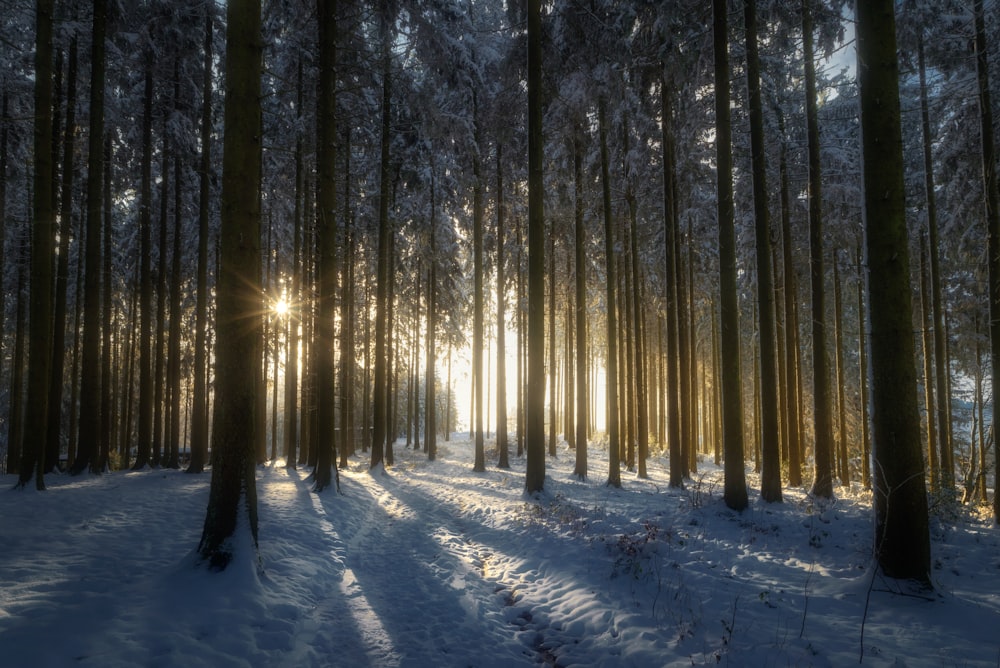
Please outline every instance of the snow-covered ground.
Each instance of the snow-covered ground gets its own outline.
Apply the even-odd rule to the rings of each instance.
[[[707,464],[685,490],[668,490],[666,461],[653,458],[648,481],[623,473],[623,489],[606,487],[607,458],[592,447],[589,481],[575,481],[571,451],[547,460],[546,492],[535,500],[523,496],[523,459],[513,458],[513,469],[472,473],[472,445],[465,439],[440,444],[438,462],[396,445],[397,464],[386,473],[370,473],[361,461],[341,473],[342,493],[312,494],[304,473],[273,467],[259,469],[261,570],[244,558],[219,575],[196,566],[194,557],[206,506],[209,476],[161,470],[82,477],[50,476],[47,492],[12,491],[14,476],[0,477],[0,665],[9,667],[264,666],[663,666],[676,665],[797,666],[997,666],[1000,662],[1000,531],[987,520],[936,517],[932,526],[935,593],[920,593],[872,575],[870,506],[863,493],[847,493],[823,508],[798,489],[786,490],[784,504],[766,505],[752,491],[751,508],[739,515],[721,502],[721,471]]]

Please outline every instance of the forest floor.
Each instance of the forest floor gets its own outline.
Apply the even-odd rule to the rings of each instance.
[[[15,476],[0,476],[0,666],[18,667],[365,666],[649,666],[696,665],[769,666],[1000,666],[1000,528],[963,510],[935,511],[932,524],[933,592],[880,578],[873,569],[870,498],[861,490],[838,490],[838,500],[820,504],[802,489],[785,489],[784,504],[762,503],[750,473],[751,507],[742,513],[730,512],[721,501],[722,471],[707,462],[682,491],[667,488],[667,460],[651,457],[648,480],[623,472],[623,489],[607,487],[607,456],[595,445],[590,450],[590,479],[573,478],[573,453],[561,446],[557,459],[547,458],[545,492],[532,499],[523,495],[524,459],[512,457],[512,469],[472,473],[472,445],[464,438],[440,443],[437,462],[397,443],[395,467],[371,473],[359,458],[341,473],[341,492],[312,493],[306,472],[273,466],[259,467],[260,566],[248,550],[222,574],[208,573],[195,559],[211,476],[162,469],[81,477],[49,476],[47,492],[13,491]]]

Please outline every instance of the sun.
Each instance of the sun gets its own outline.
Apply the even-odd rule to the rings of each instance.
[[[282,298],[274,302],[271,307],[274,314],[280,317],[285,317],[289,312],[290,305],[289,305],[288,301]]]

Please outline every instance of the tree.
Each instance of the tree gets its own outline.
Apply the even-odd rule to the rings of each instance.
[[[574,475],[581,480],[587,479],[588,471],[587,444],[588,411],[587,354],[588,349],[587,336],[586,290],[587,264],[583,192],[583,160],[581,142],[582,127],[577,126],[573,146],[574,188],[575,304],[576,348],[576,386],[575,460]]]
[[[525,490],[529,495],[543,490],[545,474],[544,389],[544,237],[545,233],[544,214],[544,203],[542,109],[542,39],[541,0],[527,0],[527,42],[528,134],[528,318],[527,387],[525,401],[525,439],[527,452]]]
[[[318,0],[320,62],[319,67],[319,87],[317,103],[318,127],[317,170],[317,215],[318,271],[317,321],[314,339],[316,367],[316,405],[317,417],[315,439],[319,449],[315,474],[315,491],[319,492],[329,486],[334,475],[339,490],[339,478],[333,453],[335,434],[335,363],[333,351],[337,282],[337,224],[336,171],[337,149],[336,86],[337,0]]]
[[[139,202],[140,268],[140,294],[139,307],[141,319],[139,337],[139,383],[137,438],[137,457],[133,468],[139,470],[150,464],[153,435],[153,406],[154,400],[152,362],[152,226],[151,218],[152,182],[151,170],[152,164],[152,126],[153,88],[152,51],[145,54],[142,130],[141,171]]]
[[[669,486],[676,488],[683,487],[684,465],[680,429],[680,413],[681,401],[678,359],[679,355],[678,284],[678,265],[676,237],[678,233],[678,223],[676,214],[675,169],[673,133],[671,128],[672,106],[671,93],[668,88],[667,74],[665,70],[661,74],[661,137],[663,177],[664,257],[665,318],[666,358],[666,414],[665,433],[669,454]]]
[[[724,499],[727,507],[741,512],[748,504],[744,465],[743,411],[740,363],[740,339],[733,187],[732,137],[730,103],[727,5],[726,0],[713,0],[713,36],[714,56],[717,168],[717,212],[719,229],[720,299],[720,343],[722,374],[721,387],[724,463]]]
[[[203,51],[202,112],[200,132],[201,140],[201,151],[199,173],[199,193],[196,314],[195,335],[194,382],[192,398],[190,447],[191,457],[187,473],[202,473],[207,459],[208,441],[207,360],[208,280],[208,255],[210,204],[212,111],[212,50],[213,22],[211,5],[206,5]]]
[[[979,98],[982,157],[982,167],[985,196],[984,200],[988,243],[988,259],[989,307],[991,351],[991,374],[994,388],[1000,387],[1000,189],[998,185],[991,97],[989,82],[989,70],[983,0],[974,0],[975,44]],[[1000,524],[1000,494],[994,492],[994,521]],[[1000,413],[996,400],[994,400],[992,421],[995,436]],[[1000,456],[995,456],[996,479],[1000,479]],[[1000,445],[995,450],[1000,454]],[[1000,442],[994,437],[994,443]]]
[[[235,535],[238,526],[248,532],[256,554],[258,532],[254,442],[256,393],[256,365],[246,361],[260,359],[261,335],[259,314],[261,306],[260,207],[261,95],[262,50],[260,0],[231,0],[227,6],[223,163],[219,271],[217,290],[217,338],[223,343],[216,350],[216,392],[214,404],[212,444],[212,476],[208,506],[198,553],[212,570],[224,570],[233,559],[241,540]],[[241,523],[238,516],[245,511],[247,517]]]
[[[504,270],[505,229],[504,224],[505,210],[504,201],[502,155],[502,145],[497,145],[497,251],[496,255],[497,271],[497,343],[497,391],[496,395],[497,415],[496,446],[499,453],[498,468],[509,468],[509,455],[507,421],[506,344],[505,300],[506,284]]]
[[[921,442],[913,336],[909,257],[906,224],[904,177],[894,6],[893,0],[873,0],[857,4],[858,69],[860,85],[867,270],[868,307],[871,347],[869,356],[874,462],[875,551],[880,567],[889,577],[914,579],[930,587],[930,553],[927,506]]]
[[[833,497],[832,481],[832,464],[833,448],[831,403],[826,328],[823,245],[820,148],[812,12],[812,0],[802,0],[803,53],[805,72],[806,106],[808,145],[808,179],[810,266],[812,297],[813,375],[815,476],[812,491],[815,496],[829,498]]]
[[[54,165],[52,159],[52,71],[53,0],[36,0],[35,74],[34,93],[34,158],[29,317],[28,372],[25,424],[38,426],[27,430],[21,447],[21,461],[17,486],[22,489],[35,477],[37,490],[45,489],[43,474],[49,403],[49,384],[51,380],[53,282],[52,267],[54,216],[52,191]]]
[[[771,262],[771,231],[766,173],[765,143],[760,78],[760,61],[757,36],[758,28],[757,23],[756,0],[744,0],[744,15],[746,35],[747,69],[753,179],[756,257],[757,265],[757,286],[760,364],[761,454],[761,496],[766,502],[777,502],[782,500],[777,390],[775,317],[774,292]]]
[[[616,297],[617,283],[613,217],[611,210],[611,199],[608,152],[606,109],[606,102],[602,99],[599,103],[598,123],[601,159],[601,176],[605,238],[606,288],[607,352],[607,415],[609,447],[609,476],[607,482],[608,486],[621,487],[620,456],[620,432],[618,402],[618,371],[617,310]]]

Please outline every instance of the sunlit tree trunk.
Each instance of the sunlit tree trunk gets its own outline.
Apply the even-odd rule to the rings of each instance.
[[[217,285],[217,336],[220,343],[216,351],[216,394],[214,404],[212,446],[212,478],[204,527],[198,551],[212,570],[222,570],[237,556],[233,550],[242,543],[235,535],[238,525],[249,534],[256,562],[258,526],[254,442],[256,398],[256,365],[246,363],[260,358],[261,336],[260,326],[261,262],[260,252],[261,96],[262,46],[259,0],[230,0],[227,6],[225,73],[226,98],[225,102],[219,274]],[[240,523],[239,516],[245,511],[246,519]]]
[[[429,267],[428,271],[426,340],[425,395],[426,425],[425,444],[428,460],[435,461],[437,452],[437,417],[436,394],[436,339],[437,317],[436,291],[437,279],[436,271],[437,265],[437,244],[436,237],[437,221],[436,176],[432,163],[430,191],[431,206],[429,244]],[[448,427],[446,418],[445,427],[446,431]]]
[[[506,215],[504,193],[502,150],[502,145],[498,143],[496,161],[497,177],[497,252],[496,256],[497,270],[497,312],[496,316],[497,338],[497,416],[496,445],[499,455],[498,468],[509,468],[509,454],[507,420],[506,341],[506,297],[505,248],[506,244],[505,219]],[[432,379],[428,373],[428,387],[432,383]]]
[[[557,397],[556,370],[556,348],[555,325],[556,297],[555,246],[555,237],[552,220],[549,224],[548,269],[548,308],[547,312],[548,356],[547,375],[549,391],[549,415],[548,422],[549,428],[547,432],[548,455],[553,458],[557,456],[556,445],[557,419],[556,414]]]
[[[868,352],[866,322],[864,316],[865,311],[864,280],[861,244],[859,240],[856,252],[857,304],[859,316],[859,347],[861,420],[862,470],[862,483],[866,489],[871,489],[871,433],[869,419],[869,385],[867,372],[868,358]]]
[[[930,552],[927,503],[921,445],[913,335],[899,93],[899,73],[895,33],[894,1],[890,0],[871,0],[857,5],[857,23],[866,241],[871,349],[869,375],[871,380],[873,440],[876,468],[874,472],[875,550],[881,570],[889,577],[911,579],[930,586]]]
[[[526,493],[531,494],[543,491],[545,474],[544,441],[544,381],[545,377],[544,358],[544,239],[545,231],[544,208],[542,109],[542,41],[541,0],[527,0],[527,78],[528,112],[528,279],[527,384],[525,400],[525,442],[527,453],[525,484]]]
[[[618,391],[618,333],[616,296],[617,288],[616,258],[613,217],[611,207],[611,199],[605,101],[601,100],[599,104],[599,131],[603,212],[605,237],[606,271],[607,369],[607,421],[609,464],[608,486],[621,487]]]
[[[805,67],[806,108],[809,159],[808,164],[808,179],[810,258],[812,297],[813,379],[815,463],[815,477],[811,492],[818,497],[829,498],[833,497],[832,480],[833,445],[828,354],[827,350],[823,248],[823,237],[821,211],[821,175],[817,93],[813,41],[812,0],[802,0],[803,47]]]
[[[740,339],[735,226],[734,217],[733,187],[732,138],[729,83],[731,74],[729,66],[727,4],[725,0],[713,0],[713,16],[717,169],[720,280],[720,348],[722,372],[721,405],[723,422],[724,476],[724,501],[731,509],[740,511],[747,507],[748,501],[744,465],[742,379],[740,367]]]
[[[474,127],[473,168],[473,322],[472,348],[474,421],[473,422],[475,443],[474,464],[473,470],[477,472],[485,471],[483,420],[484,409],[483,396],[484,387],[483,350],[484,333],[483,228],[484,223],[482,170],[479,154],[481,147],[481,134],[476,93],[473,90],[473,117],[472,122]]]
[[[340,308],[341,316],[341,423],[339,452],[340,456],[339,467],[345,470],[349,465],[349,456],[354,455],[356,450],[355,427],[355,391],[354,378],[355,374],[354,317],[354,241],[353,210],[349,203],[351,199],[351,135],[349,127],[345,132],[343,153],[344,157],[343,200],[343,261]]]

